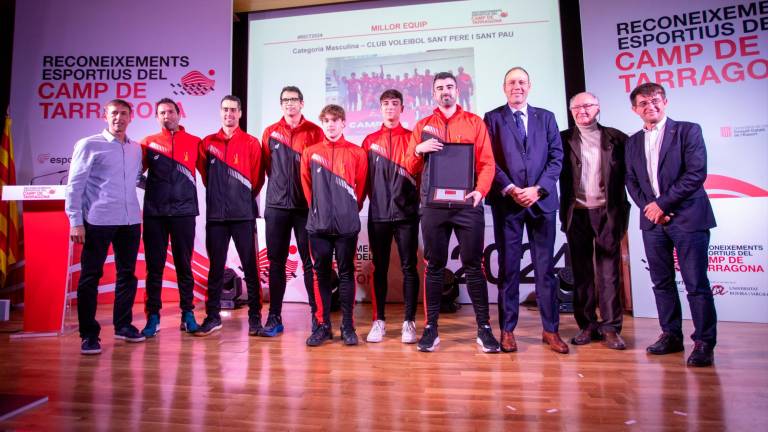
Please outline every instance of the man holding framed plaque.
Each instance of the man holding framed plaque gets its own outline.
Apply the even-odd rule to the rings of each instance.
[[[456,79],[450,72],[436,73],[433,82],[433,98],[439,105],[431,115],[417,122],[410,140],[406,163],[412,175],[421,174],[421,215],[424,256],[427,261],[425,289],[426,323],[423,334],[418,343],[418,351],[433,352],[439,343],[437,327],[451,232],[455,232],[460,246],[460,258],[465,272],[469,295],[472,301],[478,326],[477,341],[484,352],[499,352],[501,346],[493,335],[490,323],[487,284],[482,268],[484,229],[484,213],[481,201],[488,192],[494,176],[495,164],[486,127],[481,118],[464,110],[456,103],[459,92],[456,85]]]

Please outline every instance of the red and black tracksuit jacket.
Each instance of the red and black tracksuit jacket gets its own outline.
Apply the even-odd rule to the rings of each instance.
[[[418,217],[419,198],[418,183],[418,176],[411,175],[406,168],[406,160],[408,145],[412,132],[399,124],[392,129],[382,125],[381,129],[367,136],[363,141],[362,148],[367,152],[368,164],[368,180],[366,191],[369,198],[369,220],[375,222],[390,222],[408,220]]]
[[[306,229],[309,233],[338,235],[357,234],[361,227],[358,213],[362,209],[367,172],[366,152],[360,147],[346,141],[342,135],[337,142],[330,142],[324,137],[323,141],[308,148],[304,151],[301,162],[302,185],[310,210]]]
[[[269,182],[266,195],[266,206],[285,209],[307,209],[308,205],[301,186],[301,157],[304,150],[311,145],[320,142],[324,135],[322,129],[302,116],[300,122],[295,128],[291,128],[284,118],[265,129],[262,138],[262,159]]]
[[[475,157],[475,189],[485,197],[489,191],[495,174],[495,163],[489,137],[485,123],[479,116],[463,110],[458,104],[457,110],[450,118],[446,118],[440,109],[436,108],[432,114],[416,123],[411,136],[407,153],[406,166],[409,172],[413,175],[422,174],[421,191],[421,203],[426,206],[429,181],[429,154],[417,156],[415,152],[416,145],[431,138],[435,138],[439,141],[445,143],[465,143],[474,145]]]
[[[145,216],[195,216],[199,214],[195,171],[198,155],[199,138],[186,132],[184,128],[179,125],[179,130],[173,134],[164,127],[160,133],[148,136],[141,141],[143,170],[148,170],[145,191],[143,212]]]
[[[206,187],[207,221],[248,220],[258,217],[258,207],[256,198],[264,182],[264,172],[261,165],[261,147],[257,138],[244,132],[238,127],[229,139],[222,130],[204,138],[199,147],[198,168]]]

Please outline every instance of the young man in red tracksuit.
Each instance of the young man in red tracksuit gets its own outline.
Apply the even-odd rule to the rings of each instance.
[[[157,334],[160,321],[162,278],[166,263],[168,243],[170,239],[182,313],[181,330],[193,333],[199,328],[194,316],[193,292],[194,282],[191,266],[195,233],[195,219],[199,213],[195,172],[200,138],[188,133],[179,124],[179,109],[177,104],[169,98],[164,98],[156,103],[156,117],[162,128],[161,132],[147,137],[141,142],[143,170],[147,170],[143,212],[144,227],[143,232],[144,249],[147,270],[146,281],[146,303],[147,323],[142,332],[145,337],[152,337]]]
[[[421,120],[415,125],[409,145],[407,167],[412,174],[423,173],[421,188],[421,215],[424,255],[427,262],[425,289],[426,325],[422,336],[418,343],[418,350],[425,352],[433,352],[439,343],[437,327],[451,232],[455,232],[459,243],[461,260],[466,276],[468,292],[473,304],[478,328],[476,340],[484,352],[500,352],[499,343],[493,335],[490,324],[487,284],[482,268],[484,229],[484,212],[481,201],[488,192],[495,173],[495,163],[486,126],[481,118],[462,109],[456,102],[458,95],[456,79],[450,72],[440,72],[433,77],[433,98],[438,104],[432,115]],[[444,143],[466,143],[474,146],[475,172],[475,189],[464,197],[465,201],[471,199],[473,207],[457,207],[450,204],[428,204],[430,153],[441,151]]]
[[[373,324],[366,340],[370,342],[381,342],[386,333],[385,316],[385,306],[388,288],[388,274],[390,253],[393,236],[397,245],[403,276],[403,293],[405,312],[401,338],[403,343],[416,343],[415,315],[418,298],[419,282],[416,266],[418,244],[419,208],[418,180],[405,169],[405,162],[408,143],[412,132],[400,125],[400,116],[403,110],[403,97],[400,91],[391,89],[381,93],[380,100],[383,123],[381,128],[364,139],[362,147],[368,153],[368,182],[367,191],[370,199],[369,206],[368,231],[374,264],[373,285]]]
[[[315,297],[317,304],[316,316],[319,323],[305,343],[309,346],[320,346],[324,341],[332,339],[330,316],[332,261],[335,253],[338,270],[340,298],[342,313],[341,337],[345,345],[356,345],[358,341],[352,315],[355,298],[354,263],[358,234],[360,230],[359,212],[362,208],[367,171],[366,153],[362,148],[345,140],[343,134],[345,115],[343,108],[337,105],[326,105],[319,115],[325,136],[322,141],[306,149],[303,154],[301,164],[302,185],[310,210],[307,228],[315,275]]]
[[[230,238],[234,241],[242,266],[248,294],[249,310],[249,335],[260,335],[262,329],[261,316],[261,292],[258,271],[255,232],[255,219],[258,215],[257,196],[263,183],[263,171],[261,167],[261,148],[258,140],[240,129],[238,125],[242,115],[240,99],[235,96],[228,95],[223,98],[220,107],[222,127],[218,132],[204,138],[199,148],[198,167],[206,188],[207,221],[206,226],[206,246],[209,258],[208,293],[206,304],[207,316],[195,335],[205,336],[221,329],[220,304],[224,270]]]
[[[280,120],[265,129],[262,138],[262,158],[266,174],[269,178],[266,195],[266,207],[264,212],[266,245],[269,262],[269,279],[270,301],[269,313],[261,335],[267,337],[275,336],[284,331],[281,315],[283,300],[286,288],[286,261],[288,257],[292,229],[294,234],[299,254],[303,264],[304,282],[312,314],[313,330],[317,322],[315,317],[316,307],[314,295],[312,262],[310,255],[306,227],[308,215],[308,207],[301,185],[300,167],[301,155],[305,148],[322,140],[323,132],[320,127],[304,118],[301,111],[304,105],[303,95],[300,89],[294,86],[286,86],[280,92],[280,104],[283,116]]]

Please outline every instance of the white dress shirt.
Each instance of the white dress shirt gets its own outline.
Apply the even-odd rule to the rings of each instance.
[[[658,170],[660,149],[663,139],[666,121],[666,117],[665,117],[651,129],[643,129],[644,131],[645,154],[647,162],[647,169],[653,190],[656,197],[660,196],[658,178]]]
[[[515,109],[508,105],[509,108],[513,115],[513,117],[515,112],[520,111],[522,112],[521,118],[523,122],[524,128],[526,132],[526,137],[528,134],[528,129],[527,124],[528,126],[527,103],[520,109]],[[505,187],[502,191],[502,195],[506,195],[511,188],[515,187],[514,183],[511,183]]]

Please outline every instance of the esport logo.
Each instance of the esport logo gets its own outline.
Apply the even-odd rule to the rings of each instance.
[[[62,166],[71,164],[71,156],[56,156],[49,153],[43,153],[37,155],[37,160],[39,164],[46,164]]]

